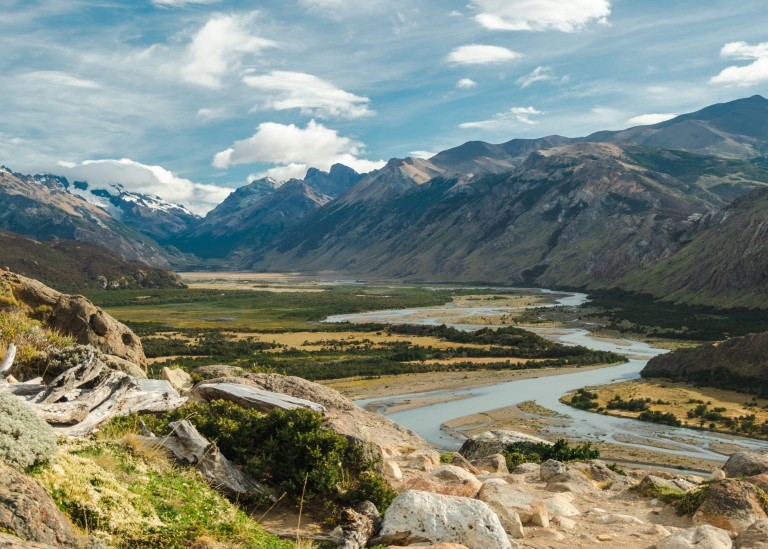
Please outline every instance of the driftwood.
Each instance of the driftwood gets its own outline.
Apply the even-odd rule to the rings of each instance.
[[[14,343],[9,343],[7,350],[6,355],[3,361],[0,365],[0,379],[6,378],[10,373],[11,369],[13,366],[16,354],[16,347]]]
[[[80,387],[97,378],[102,371],[106,368],[102,362],[96,358],[92,348],[90,349],[87,357],[83,363],[68,369],[51,381],[44,393],[36,399],[36,403],[54,403],[59,401],[63,397],[75,389]]]
[[[43,379],[39,377],[28,381],[10,384],[0,384],[0,390],[8,391],[18,396],[27,397],[33,397],[44,391],[46,386],[42,383]]]
[[[247,385],[234,383],[204,383],[199,384],[192,389],[190,396],[193,400],[206,401],[221,399],[233,402],[245,408],[266,412],[276,408],[288,410],[299,408],[305,408],[325,414],[327,408],[314,402],[284,394],[258,389]]]
[[[161,438],[141,437],[147,443],[163,447],[173,453],[177,460],[189,465],[194,465],[196,469],[200,471],[211,485],[233,498],[239,498],[256,496],[271,495],[267,488],[250,477],[229,462],[219,451],[216,445],[204,438],[188,420],[170,423],[173,431],[170,436]]]

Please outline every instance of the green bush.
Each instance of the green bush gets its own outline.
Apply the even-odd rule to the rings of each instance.
[[[600,454],[598,449],[592,447],[591,443],[587,442],[572,448],[565,439],[559,439],[553,444],[519,442],[506,445],[503,454],[510,469],[522,463],[541,463],[550,459],[563,462],[576,461],[585,461],[599,458]]]
[[[363,446],[325,427],[322,415],[306,409],[274,410],[266,414],[246,409],[227,401],[217,400],[208,403],[188,403],[177,410],[161,416],[142,416],[148,427],[159,435],[168,433],[168,422],[186,418],[193,423],[203,436],[216,442],[222,454],[258,479],[285,492],[296,500],[302,497],[308,502],[317,504],[330,502],[332,506],[354,504],[363,499],[371,500],[380,510],[385,509],[395,494],[375,471],[376,463],[366,452]]]
[[[22,399],[6,392],[0,392],[0,460],[20,469],[26,469],[49,461],[56,449],[56,437],[51,427]]]

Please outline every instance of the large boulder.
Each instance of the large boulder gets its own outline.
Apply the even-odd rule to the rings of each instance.
[[[495,454],[500,454],[505,450],[508,445],[519,443],[540,444],[551,444],[549,441],[527,434],[509,430],[493,430],[484,432],[466,440],[458,452],[470,461],[477,460]]]
[[[75,530],[48,494],[35,480],[5,464],[0,461],[0,531],[11,533],[23,539],[51,545],[76,546],[80,540]]]
[[[762,519],[754,523],[737,538],[735,545],[735,549],[768,549],[768,519]]]
[[[502,519],[507,516],[507,512],[512,512],[521,520],[523,524],[532,524],[534,515],[532,504],[536,502],[536,498],[526,491],[515,485],[511,485],[500,479],[489,479],[483,485],[477,496],[480,500],[488,504]]]
[[[730,456],[723,467],[723,471],[726,473],[727,477],[734,478],[752,476],[768,472],[768,452],[753,452],[745,451],[735,453]]]
[[[19,307],[30,312],[45,310],[43,317],[47,326],[64,334],[72,336],[79,344],[92,345],[104,353],[122,358],[146,368],[147,363],[141,342],[134,332],[96,306],[83,296],[76,296],[61,293],[36,280],[6,271],[0,271],[0,283],[8,287]]]
[[[387,510],[380,533],[381,537],[407,532],[433,543],[450,542],[462,544],[471,549],[511,549],[511,544],[496,514],[484,502],[474,499],[409,490],[402,493],[393,501]]]
[[[241,383],[206,381],[195,386],[189,393],[191,400],[207,402],[214,400],[225,400],[236,403],[244,408],[265,412],[276,409],[290,410],[300,408],[309,409],[321,413],[325,413],[325,407],[312,401],[254,387]]]
[[[415,433],[402,427],[384,416],[365,411],[350,400],[331,388],[294,376],[285,376],[278,374],[246,374],[235,378],[220,378],[207,381],[206,383],[226,382],[239,383],[312,401],[325,407],[326,411],[326,424],[335,431],[352,439],[357,440],[374,450],[383,458],[400,458],[419,450],[433,457],[437,455],[433,448]]]
[[[733,479],[726,479],[709,485],[705,499],[693,516],[694,524],[708,524],[722,529],[741,533],[758,520],[768,518],[762,507],[760,497],[756,487],[750,483]]]
[[[447,495],[470,497],[476,496],[483,484],[471,473],[460,467],[452,465],[444,465],[433,470],[427,476],[413,478],[405,484],[403,488],[407,490],[416,490],[425,491]]]
[[[727,532],[721,529],[708,525],[702,525],[679,531],[659,541],[656,545],[656,549],[731,549],[733,544]]]

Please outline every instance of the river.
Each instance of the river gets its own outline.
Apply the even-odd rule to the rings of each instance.
[[[462,417],[532,400],[566,417],[563,425],[550,427],[551,432],[584,439],[660,451],[659,445],[667,453],[707,459],[721,460],[724,455],[714,450],[719,444],[735,444],[744,448],[768,451],[768,442],[699,430],[671,427],[625,418],[609,416],[576,409],[559,402],[559,398],[567,392],[584,386],[605,384],[637,378],[648,359],[666,351],[641,342],[600,338],[581,328],[526,328],[554,341],[570,345],[583,345],[592,349],[611,351],[627,356],[630,360],[625,364],[573,373],[514,381],[464,390],[411,394],[357,401],[360,406],[374,405],[383,413],[390,407],[416,398],[450,396],[453,400],[388,414],[391,419],[412,430],[442,450],[455,450],[462,441],[442,428],[442,423]],[[447,324],[466,331],[488,326],[471,322],[473,317],[505,314],[511,312],[512,307],[497,306],[465,307],[451,303],[441,307],[389,310],[329,317],[326,322]],[[545,306],[578,306],[588,301],[587,294],[553,292],[549,290],[526,290],[552,294],[556,301]]]

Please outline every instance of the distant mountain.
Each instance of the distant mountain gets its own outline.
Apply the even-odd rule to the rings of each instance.
[[[174,245],[184,251],[193,253],[202,258],[222,258],[239,249],[240,253],[257,250],[270,243],[289,226],[293,225],[309,213],[318,209],[330,201],[330,197],[320,194],[303,181],[294,179],[280,185],[272,179],[267,178],[258,180],[237,189],[192,229],[174,238]]]
[[[698,218],[728,203],[714,189],[724,182],[742,187],[741,193],[768,180],[768,172],[744,161],[724,162],[678,154],[631,145],[581,143],[532,153],[519,167],[505,174],[488,175],[468,181],[440,176],[419,184],[403,176],[403,162],[391,161],[385,168],[366,177],[348,193],[314,213],[279,238],[274,247],[249,266],[267,269],[340,270],[351,273],[411,279],[602,287],[612,285],[637,267],[647,267],[676,252],[680,245],[676,237]],[[680,172],[680,178],[647,167],[665,163]],[[432,162],[419,162],[425,180],[435,172]]]
[[[144,264],[133,261],[127,261],[115,254],[97,245],[81,242],[57,240],[41,242],[10,232],[0,231],[0,249],[2,253],[0,260],[0,267],[42,281],[46,284],[59,288],[63,291],[73,293],[89,289],[116,289],[183,287],[183,284],[176,274],[170,271],[152,268]]]
[[[633,142],[651,147],[681,150],[703,154],[725,156],[739,158],[749,158],[768,154],[768,100],[758,95],[751,97],[710,106],[690,114],[685,114],[654,125],[640,126],[617,132],[605,131],[594,133],[580,140],[584,141]]]
[[[167,268],[175,254],[140,232],[119,222],[103,209],[70,192],[61,178],[52,176],[37,178],[12,172],[4,167],[0,169],[0,197],[3,207],[0,211],[0,228],[39,240],[46,240],[54,238],[102,245],[126,260],[134,260],[157,267]]]
[[[341,164],[335,164],[331,166],[329,173],[315,168],[309,168],[304,178],[304,182],[320,194],[327,196],[331,198],[335,198],[343,194],[364,177],[364,174],[360,174],[351,168]]]
[[[707,214],[696,220],[679,239],[684,245],[676,254],[661,261],[649,268],[632,273],[619,282],[623,287],[650,293],[676,301],[719,305],[768,308],[768,189],[761,189],[738,199],[732,204],[717,212]]]
[[[129,192],[121,185],[115,184],[98,187],[85,182],[76,181],[71,183],[65,178],[50,174],[34,175],[34,179],[44,185],[57,182],[69,192],[103,209],[115,219],[162,243],[167,241],[176,234],[188,229],[199,221],[200,217],[192,213],[182,205],[170,203],[155,195]]]

